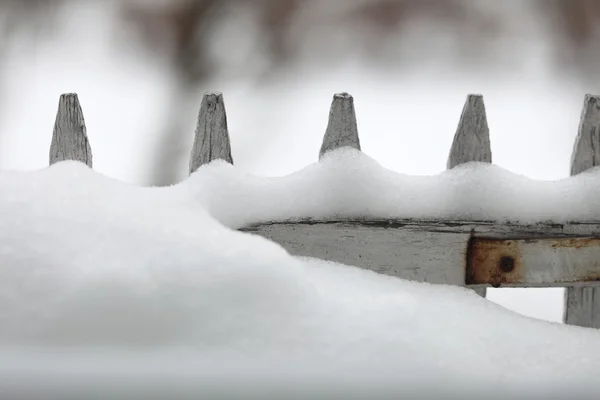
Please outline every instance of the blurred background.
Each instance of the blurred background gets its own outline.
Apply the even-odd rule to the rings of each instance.
[[[228,114],[234,160],[238,167],[259,175],[284,175],[316,161],[333,92],[349,91],[355,98],[363,150],[386,167],[403,173],[425,175],[443,171],[466,94],[482,92],[487,106],[494,162],[506,169],[537,179],[552,180],[568,177],[569,163],[584,93],[599,93],[600,43],[596,26],[600,19],[600,1],[587,0],[25,0],[0,0],[0,168],[23,170],[45,168],[59,94],[77,91],[81,100],[97,170],[123,181],[146,185],[170,185],[185,178],[201,94],[207,91],[223,91]],[[552,321],[561,321],[563,297],[561,289],[500,289],[487,291],[489,299],[523,314]]]

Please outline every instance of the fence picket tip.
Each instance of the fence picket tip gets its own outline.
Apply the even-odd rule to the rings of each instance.
[[[197,170],[201,165],[207,164],[217,159],[221,159],[233,165],[229,133],[228,130],[227,119],[223,96],[222,92],[208,92],[204,94],[199,111],[195,136],[190,158],[189,173],[191,174]]]
[[[600,141],[599,137],[600,121],[600,96],[586,94],[584,97],[584,102],[580,118],[579,126],[572,153],[571,160],[571,175],[576,175],[590,168],[597,166],[600,162],[600,149],[597,145]]]
[[[572,152],[571,161],[570,176],[576,175],[586,170],[600,165],[600,96],[589,94],[585,94],[577,134]],[[583,287],[579,288],[567,287],[565,293],[563,320],[565,324],[594,328],[600,328],[600,316],[596,310],[600,310],[600,287]]]
[[[85,163],[88,167],[92,168],[92,153],[88,138],[84,118],[77,93],[66,93],[60,95],[58,108],[55,121],[49,155],[49,164],[52,165],[58,162],[68,160],[79,161]]]
[[[326,152],[343,147],[350,147],[360,151],[361,149],[358,133],[358,129],[353,97],[348,93],[343,92],[334,94],[330,109],[328,123],[319,154],[320,160]]]
[[[492,159],[491,146],[486,111],[482,94],[469,94],[465,102],[454,138],[447,162],[447,168],[451,169],[460,164],[473,161],[491,163]]]

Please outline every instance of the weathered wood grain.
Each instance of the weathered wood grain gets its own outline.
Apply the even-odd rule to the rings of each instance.
[[[347,93],[339,93],[334,95],[330,110],[328,123],[319,154],[320,159],[326,152],[343,147],[351,147],[358,150],[361,150],[360,142],[358,134],[358,129],[353,97]]]
[[[492,163],[492,153],[490,143],[490,131],[488,127],[487,118],[483,101],[483,96],[479,94],[470,94],[467,97],[456,131],[448,159],[447,167],[450,169],[458,165],[471,161],[475,161]]]
[[[50,165],[60,161],[71,160],[83,162],[91,168],[92,166],[92,153],[88,138],[83,114],[77,94],[72,93],[70,94],[64,94],[60,96],[58,109],[55,122],[49,155],[49,161]]]
[[[590,168],[600,165],[600,97],[587,94],[585,98],[579,126],[571,160],[571,175],[576,175]],[[587,327],[600,328],[600,288],[596,287],[583,288],[567,287],[565,294],[565,303],[564,320],[565,324]],[[600,257],[596,260],[600,262]]]
[[[482,95],[474,94],[468,94],[452,144],[447,163],[447,168],[450,169],[461,164],[474,161],[492,163],[490,139],[486,113]],[[486,288],[475,288],[475,292],[484,298],[486,295]]]
[[[190,158],[189,171],[190,175],[202,165],[207,164],[217,159],[221,159],[233,165],[230,141],[227,123],[227,118],[222,93],[206,93],[203,97],[199,113],[195,137]]]
[[[467,98],[462,112],[452,145],[447,164],[447,168],[450,169],[461,164],[474,161],[492,163],[492,158],[489,131],[485,107],[482,95],[474,94],[470,94]]]
[[[532,240],[564,238],[600,238],[600,223],[580,224],[542,224],[526,225],[502,224],[486,221],[444,221],[418,220],[342,221],[306,221],[266,224],[247,227],[241,230],[259,235],[278,243],[293,255],[317,258],[359,267],[380,273],[415,281],[466,286],[467,251],[471,237],[498,239]],[[570,274],[584,274],[593,271],[600,273],[600,267],[584,263],[591,257],[584,253],[583,263],[577,258],[579,253],[574,250],[573,255],[565,256],[569,251],[562,253],[531,245],[526,252],[527,257],[523,267],[526,272],[522,281],[507,283],[511,287],[545,287],[564,286]],[[489,285],[473,284],[469,288],[481,288]],[[580,282],[582,286],[593,285],[598,282]],[[594,250],[600,252],[600,245]],[[548,269],[548,262],[554,267]]]
[[[585,96],[583,109],[581,114],[577,137],[576,137],[571,159],[571,175],[576,175],[586,170],[600,165],[600,97],[588,94]]]

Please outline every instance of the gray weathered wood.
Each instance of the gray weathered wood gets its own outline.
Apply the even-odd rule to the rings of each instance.
[[[583,280],[577,284],[582,286],[599,284],[599,281],[583,281],[595,272],[600,277],[600,265],[593,260],[600,255],[600,243],[582,251],[564,246],[559,250],[553,245],[556,238],[600,238],[600,223],[550,224],[518,225],[489,222],[416,220],[374,221],[340,221],[324,222],[304,221],[266,224],[247,227],[241,230],[259,235],[278,243],[293,255],[318,258],[346,264],[405,279],[424,282],[465,286],[467,251],[471,237],[498,239],[515,238],[524,240],[521,261],[524,272],[519,280],[505,284],[510,287],[563,287],[579,277]],[[536,243],[534,239],[548,240],[548,243]],[[470,285],[471,289],[488,285]]]
[[[576,175],[590,168],[600,165],[600,97],[587,94],[584,100],[584,104],[580,119],[580,123],[571,158],[571,175]]]
[[[571,161],[571,175],[576,175],[590,168],[600,165],[600,97],[586,94],[577,136],[573,150]],[[600,288],[595,287],[583,288],[567,287],[565,294],[565,303],[564,320],[565,324],[587,327],[600,328]],[[596,260],[600,263],[600,257]]]
[[[330,110],[328,123],[319,154],[319,158],[329,151],[344,147],[350,147],[361,151],[353,96],[347,93],[339,93],[334,95]]]
[[[455,134],[447,164],[447,168],[450,169],[458,165],[471,161],[492,163],[492,159],[489,132],[483,96],[476,94],[470,94],[468,96],[461,115],[457,130]]]
[[[190,175],[194,172],[202,165],[207,164],[217,159],[221,159],[233,165],[226,113],[222,93],[215,93],[206,93],[203,97],[199,113],[194,142],[191,153],[189,168]]]
[[[58,109],[56,117],[50,149],[49,160],[50,165],[60,161],[71,160],[83,162],[91,168],[92,166],[92,156],[91,149],[87,135],[85,123],[82,111],[77,94],[64,94],[60,96]]]
[[[474,161],[491,163],[492,162],[490,141],[486,113],[482,95],[474,94],[467,95],[467,97],[452,144],[447,163],[447,168],[450,169],[461,164]],[[478,288],[474,291],[482,297],[486,297],[486,288]]]

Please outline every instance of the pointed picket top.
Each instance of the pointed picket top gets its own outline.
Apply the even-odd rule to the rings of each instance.
[[[600,97],[586,93],[577,135],[575,142],[571,159],[571,175],[576,175],[586,170],[600,165]],[[578,288],[568,287],[565,291],[565,305],[563,318],[564,324],[594,328],[600,328],[600,287],[584,287]]]
[[[584,100],[584,105],[581,114],[577,137],[576,138],[571,159],[571,175],[576,175],[590,168],[600,165],[600,96],[586,94]]]
[[[359,138],[353,97],[347,93],[339,93],[334,95],[330,110],[329,119],[326,131],[319,154],[320,159],[326,152],[343,147],[351,147],[358,150],[361,150]]]
[[[50,148],[49,161],[50,165],[60,161],[73,160],[82,162],[92,168],[92,153],[88,138],[82,110],[79,102],[78,95],[74,93],[60,95],[59,104]]]
[[[489,131],[487,120],[485,107],[482,94],[469,94],[466,100],[452,145],[447,164],[448,170],[464,163],[473,161],[491,163],[492,159]]]
[[[225,107],[222,93],[218,92],[212,93],[205,93],[200,108],[194,142],[191,153],[189,169],[190,174],[196,171],[200,166],[211,162],[217,159],[221,159],[231,164],[233,164]]]

